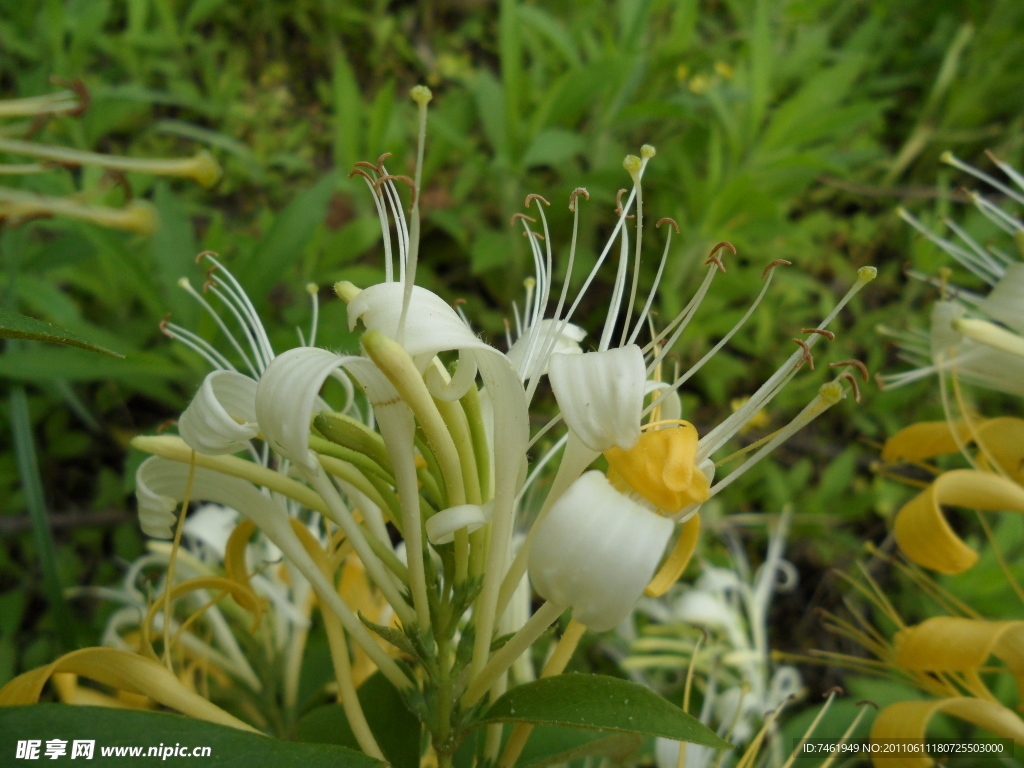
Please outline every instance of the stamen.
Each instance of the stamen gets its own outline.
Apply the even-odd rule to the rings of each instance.
[[[980,263],[972,253],[931,232],[928,228],[915,217],[901,207],[896,209],[899,216],[927,239],[939,247],[976,276],[993,286],[1000,275],[991,273],[984,262]]]
[[[995,205],[982,196],[975,192],[968,192],[972,201],[987,218],[1001,228],[1005,232],[1012,235],[1019,231],[1024,230],[1024,225],[1017,219],[1009,215],[999,207]]]
[[[1024,197],[1011,188],[1001,183],[1001,182],[977,168],[962,161],[950,152],[946,151],[940,156],[940,160],[983,181],[1001,192],[1017,202],[1024,205]],[[990,158],[994,160],[994,156],[988,153]]]
[[[400,181],[408,185],[412,192],[412,206],[416,205],[417,189],[413,179],[405,175],[394,175],[388,174],[380,177],[374,182],[375,189],[380,193],[381,185],[387,182]]]
[[[160,324],[161,330],[164,334],[188,347],[200,355],[216,370],[236,370],[232,364],[214,347],[208,342],[189,330],[175,324],[167,322],[166,318]]]
[[[794,338],[792,341],[801,347],[804,353],[800,361],[795,365],[798,370],[805,362],[809,364],[810,370],[814,371],[814,365],[813,356],[811,355],[809,343],[803,340]]]
[[[378,166],[374,164],[367,161],[358,161],[354,163],[354,167],[362,168],[366,168],[371,170],[375,172],[378,170]]]
[[[986,156],[996,165],[1012,180],[1020,187],[1024,190],[1024,176],[1017,172],[1013,167],[1001,160],[990,151],[985,149]]]
[[[577,197],[582,196],[589,201],[589,192],[584,188],[577,186],[570,195],[569,200],[569,209],[572,213],[577,211]]]
[[[542,196],[538,194],[530,193],[532,194],[528,194],[525,200],[524,207],[528,209],[532,201],[536,200],[542,203],[546,206],[550,207],[550,203]]]
[[[646,302],[632,333],[629,338],[627,344],[633,344],[638,336],[640,331],[648,317],[654,299],[666,264],[671,243],[672,233],[669,229],[660,264]],[[667,221],[672,224],[676,232],[680,231],[674,220],[662,218],[656,225],[658,229],[662,223]],[[652,325],[652,338],[654,334]]]
[[[359,168],[356,168],[348,174],[348,178],[350,179],[357,175],[362,177],[367,180],[373,189],[375,196],[380,196],[380,191],[376,186],[375,180],[365,171]]]
[[[605,351],[609,348],[611,339],[618,316],[618,312],[625,289],[626,271],[628,267],[629,246],[627,229],[623,228],[620,233],[621,241],[619,263],[614,283],[613,292],[606,318],[605,324],[599,344],[598,351]]]
[[[845,371],[839,375],[838,379],[845,379],[850,382],[854,395],[854,400],[856,403],[860,403],[861,397],[858,384],[853,374],[848,371]]]
[[[385,152],[379,156],[375,168],[380,175],[385,175],[386,171],[384,167],[384,162],[393,156],[391,152]]]
[[[382,236],[385,252],[385,283],[394,281],[393,270],[393,260],[390,227],[388,221],[385,205],[385,201],[374,185],[375,181],[369,174],[358,169],[349,174],[349,178],[357,174],[363,176],[371,193],[378,215],[382,231]],[[355,164],[376,169],[373,165],[364,161]]]
[[[416,85],[410,91],[410,96],[417,103],[419,120],[415,172],[415,178],[411,183],[413,192],[412,196],[411,225],[409,234],[407,264],[405,271],[404,291],[402,308],[399,320],[396,341],[401,345],[404,340],[405,326],[416,276],[416,271],[420,241],[420,225],[419,192],[422,181],[422,171],[424,155],[427,114],[427,105],[432,98],[432,92],[426,86]],[[383,170],[383,156],[379,161]]]
[[[505,333],[506,339],[507,349],[511,349],[513,345],[513,342],[511,334],[511,327],[508,318],[503,318],[505,329]]]
[[[763,271],[760,279],[764,280],[770,272],[772,272],[777,266],[788,266],[792,264],[790,261],[782,259],[777,259],[768,264]]]
[[[199,292],[194,289],[187,277],[182,277],[178,282],[179,287],[186,291],[214,320],[218,327],[239,355],[254,378],[258,376],[256,369],[251,361],[220,316]]]
[[[722,241],[713,247],[710,254],[704,264],[707,265],[714,263],[723,274],[727,271],[721,259],[718,255],[718,252],[723,249],[727,248],[731,251],[733,255],[736,255],[736,249],[732,244],[726,241]]]
[[[864,382],[866,383],[870,381],[869,371],[866,366],[862,361],[855,359],[849,359],[830,363],[828,366],[834,368],[844,366],[853,366],[858,369]]]
[[[636,239],[633,274],[631,284],[630,297],[627,308],[620,337],[620,346],[624,345],[629,329],[630,321],[635,304],[636,295],[638,288],[642,249],[643,223],[642,172],[650,157],[654,156],[654,148],[649,145],[643,145],[647,151],[644,161],[633,155],[627,156],[622,165],[630,175],[636,191],[637,211]]]
[[[521,219],[528,222],[532,223],[536,223],[536,219],[530,217],[525,214],[516,212],[518,213],[513,214],[510,220],[510,226],[514,226],[517,220]]]
[[[525,237],[529,237],[531,236],[541,241],[545,240],[544,236],[531,230],[526,230],[521,234]]]
[[[679,314],[642,349],[645,356],[670,333],[672,334],[664,349],[671,349],[694,316],[715,277],[718,273],[717,267],[711,266],[703,282],[694,296]]]
[[[307,283],[306,289],[311,298],[312,310],[312,315],[309,344],[308,346],[315,346],[316,337],[318,328],[319,308],[318,293],[319,289],[316,283]]]
[[[954,221],[948,217],[944,217],[943,222],[977,255],[979,262],[987,266],[993,273],[1001,276],[1005,274],[1005,270],[1002,264],[995,260],[989,252],[984,249],[964,230]]]
[[[667,223],[671,224],[674,229],[676,234],[680,234],[680,229],[678,225],[673,218],[665,217],[657,221],[656,225],[656,229],[659,229],[662,224]]]
[[[830,341],[835,341],[835,334],[830,331],[822,329],[810,329],[802,328],[801,333],[815,334],[822,335]]]

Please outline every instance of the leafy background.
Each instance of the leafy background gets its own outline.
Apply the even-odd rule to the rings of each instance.
[[[836,342],[819,347],[818,373],[806,372],[771,406],[767,431],[786,423],[824,380],[824,362],[857,356],[875,373],[902,366],[875,326],[924,326],[932,289],[904,278],[905,262],[931,273],[948,262],[895,217],[893,208],[904,204],[930,224],[951,211],[982,239],[994,235],[952,196],[964,179],[937,161],[944,149],[986,168],[985,148],[1020,167],[1024,118],[1018,74],[1024,70],[1024,5],[1016,1],[721,0],[321,2],[317,0],[0,0],[0,96],[48,93],[50,75],[84,79],[92,98],[84,117],[49,120],[39,138],[79,148],[150,157],[188,155],[207,147],[225,165],[225,178],[211,190],[129,174],[130,194],[153,202],[163,223],[148,239],[63,220],[42,220],[0,231],[0,283],[7,308],[40,318],[126,356],[124,361],[36,343],[11,344],[0,358],[3,387],[25,386],[30,423],[20,423],[5,397],[0,405],[0,682],[52,659],[62,645],[95,643],[109,608],[77,599],[67,624],[45,596],[43,566],[52,560],[61,585],[109,584],[144,550],[129,498],[138,457],[126,452],[127,440],[178,415],[206,370],[202,360],[158,333],[164,314],[212,339],[215,329],[176,285],[182,275],[199,287],[205,276],[192,259],[202,249],[218,251],[247,288],[280,351],[310,319],[306,282],[322,285],[321,345],[351,348],[343,308],[326,287],[339,278],[366,285],[383,278],[379,226],[363,182],[346,178],[352,163],[390,150],[397,173],[411,167],[414,121],[407,88],[422,81],[434,88],[425,171],[422,282],[449,299],[465,298],[467,314],[496,342],[530,268],[525,240],[507,222],[530,191],[548,197],[556,256],[563,265],[572,221],[565,204],[573,187],[586,186],[576,278],[589,268],[614,221],[615,192],[628,182],[620,160],[647,141],[659,149],[644,181],[648,217],[672,216],[681,227],[660,292],[659,318],[670,317],[690,298],[711,244],[728,239],[739,249],[676,350],[682,363],[693,362],[739,318],[760,287],[759,272],[771,259],[788,259],[767,303],[686,390],[683,411],[703,431],[729,411],[731,400],[750,392],[792,349],[791,337],[827,312],[864,264],[878,265],[879,277],[839,319]],[[931,382],[883,393],[870,384],[860,405],[843,402],[725,494],[716,513],[776,512],[787,502],[799,513],[788,552],[802,574],[798,590],[777,600],[773,622],[779,649],[838,648],[809,609],[838,605],[842,590],[823,573],[852,564],[866,539],[880,543],[907,490],[873,472],[877,443],[911,421],[940,415]],[[22,482],[13,434],[33,437],[56,547],[49,556],[30,534],[31,482]],[[96,201],[122,202],[127,192],[98,173],[63,170],[10,183],[55,194],[83,188]],[[1005,613],[1004,582],[984,561],[960,587],[988,604],[993,619]],[[600,333],[614,269],[610,264],[580,310],[592,335]],[[923,608],[914,592],[888,573],[879,575],[909,617]],[[644,286],[650,284],[664,235],[648,227]],[[842,679],[838,670],[807,669],[808,686],[819,691]],[[1019,524],[999,529],[1009,558],[1024,540]],[[763,528],[751,528],[751,552],[762,552]],[[709,536],[705,554],[726,562]],[[586,658],[608,672],[598,647]]]

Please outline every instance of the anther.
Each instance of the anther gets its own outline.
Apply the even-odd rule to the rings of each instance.
[[[523,237],[533,236],[540,240],[540,241],[544,241],[545,239],[542,235],[531,230],[527,230],[522,233]]]
[[[823,693],[823,698],[826,698],[831,695],[834,694],[841,696],[845,695],[845,691],[839,686],[835,686]]]
[[[90,95],[86,85],[80,78],[69,80],[54,75],[50,77],[50,82],[73,91],[78,98],[79,104],[76,108],[68,113],[71,117],[79,117],[86,112],[90,104]]]
[[[514,226],[517,220],[521,219],[527,221],[531,223],[536,223],[536,219],[530,217],[524,214],[520,213],[516,213],[511,216],[510,222],[510,226]]]
[[[171,313],[167,313],[164,317],[159,323],[159,328],[162,333],[170,338],[175,338],[174,334],[172,333],[168,327],[170,316],[171,318]]]
[[[792,264],[790,261],[783,259],[777,259],[768,264],[763,271],[760,279],[764,280],[773,269],[779,266],[788,266]]]
[[[720,271],[724,273],[727,271],[721,259],[718,255],[718,252],[723,249],[729,249],[734,256],[737,253],[735,248],[729,241],[722,241],[715,245],[712,249],[709,256],[704,263],[704,265],[716,264]]]
[[[570,194],[569,201],[569,211],[576,212],[576,202],[578,197],[582,196],[587,200],[589,200],[589,193],[584,187],[578,187]]]
[[[867,367],[862,361],[855,359],[851,359],[834,362],[829,364],[829,367],[838,367],[851,365],[857,368],[860,373],[863,380],[866,383],[870,381],[870,376]]]
[[[374,186],[374,191],[378,196],[380,192],[375,185],[375,180],[365,171],[360,168],[356,168],[348,174],[348,178],[352,178],[355,176],[361,176],[371,183],[370,184]]]
[[[453,308],[458,306],[462,304],[466,304],[467,300],[464,298],[457,298],[452,302],[452,306]]]
[[[671,224],[677,234],[681,233],[678,225],[673,218],[665,217],[657,221],[656,225],[656,229],[660,227],[663,223],[667,223]]]
[[[825,337],[830,341],[835,341],[835,334],[830,331],[822,329],[812,329],[802,328],[801,333],[813,334],[817,334]]]
[[[538,200],[548,207],[551,204],[542,196],[538,194],[530,194],[526,197],[524,205],[525,208],[529,208],[530,205],[533,200]]]
[[[158,435],[162,434],[165,431],[171,427],[177,425],[178,421],[175,419],[167,419],[158,426],[156,431]]]
[[[865,699],[860,701],[856,702],[856,706],[861,707],[859,706],[868,705],[872,707],[876,710],[880,708],[878,704],[871,700]]]
[[[808,343],[803,340],[794,338],[792,341],[801,347],[804,353],[802,357],[795,367],[799,369],[804,363],[808,363],[810,370],[814,371],[814,363]]]
[[[415,206],[417,195],[417,191],[413,179],[404,175],[383,175],[374,182],[375,190],[381,195],[381,185],[388,181],[400,181],[408,185],[412,191],[412,197],[411,204]]]
[[[854,400],[856,403],[860,403],[861,397],[858,385],[856,379],[851,372],[845,371],[837,377],[837,380],[844,379],[850,382],[854,396]]]
[[[386,152],[379,156],[376,166],[376,169],[379,174],[384,174],[383,165],[384,161],[392,157],[392,153]]]
[[[621,201],[621,196],[629,190],[623,188],[618,191],[616,195],[616,205],[615,214],[620,217],[623,213],[623,207]],[[625,218],[631,219],[635,217],[631,215]]]
[[[195,263],[200,263],[203,258],[210,257],[219,258],[219,253],[209,250],[204,250],[198,254],[195,258]]]
[[[356,167],[367,168],[375,171],[377,170],[377,166],[367,161],[358,161],[353,165]]]

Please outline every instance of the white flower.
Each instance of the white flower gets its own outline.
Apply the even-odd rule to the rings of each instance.
[[[939,373],[951,370],[978,386],[1024,397],[1024,262],[996,245],[981,245],[952,219],[943,219],[958,241],[940,237],[902,207],[898,215],[991,288],[985,296],[949,283],[945,275],[937,279],[911,271],[910,276],[938,285],[943,297],[933,307],[929,331],[901,332],[882,327],[881,331],[898,339],[903,359],[918,366],[912,370],[880,377],[883,384],[890,387],[899,386]],[[1016,249],[1024,255],[1024,223],[976,192],[967,192],[977,209],[1000,230],[1013,237]],[[978,178],[1016,204],[1024,206],[1024,195],[989,175],[963,162],[948,152],[942,156],[945,162]],[[1024,190],[1024,178],[1008,164],[989,154],[990,158],[1015,185]]]

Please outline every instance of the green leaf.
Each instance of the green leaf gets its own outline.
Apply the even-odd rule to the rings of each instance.
[[[406,707],[395,687],[378,672],[366,680],[358,689],[358,696],[370,729],[387,759],[394,768],[418,768],[420,761],[420,723]],[[340,745],[353,748],[359,748],[341,704],[333,704],[314,709],[301,718],[296,727],[297,738],[301,741]]]
[[[121,354],[93,344],[77,336],[66,330],[45,322],[0,308],[0,338],[17,338],[34,340],[72,346],[117,358],[124,358]]]
[[[583,152],[586,144],[580,136],[570,131],[559,128],[548,128],[542,130],[536,135],[524,154],[522,163],[526,167],[560,164]]]
[[[353,750],[330,745],[293,743],[173,714],[98,707],[78,707],[59,704],[36,705],[0,708],[0,752],[6,760],[14,758],[19,740],[38,740],[42,742],[40,756],[44,754],[46,740],[58,739],[67,741],[67,756],[70,756],[74,740],[95,740],[93,759],[85,763],[90,766],[128,766],[154,764],[154,757],[146,757],[149,747],[209,747],[210,755],[200,759],[201,765],[237,768],[306,768],[314,765],[318,768],[373,768],[383,763]],[[112,747],[142,747],[142,757],[103,756],[103,749]],[[196,756],[170,756],[159,764],[170,766],[196,763]]]
[[[613,732],[539,725],[534,728],[515,768],[538,768],[542,766],[566,763],[587,757],[609,757],[613,763],[621,763],[642,745],[642,736],[633,733]]]
[[[729,745],[703,724],[649,689],[623,679],[591,674],[566,674],[542,679],[514,688],[499,698],[474,726],[496,722],[527,722],[642,734],[701,744],[726,749]]]

